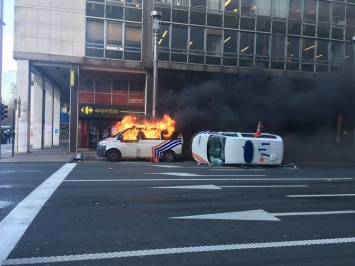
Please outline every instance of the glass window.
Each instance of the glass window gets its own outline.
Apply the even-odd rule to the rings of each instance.
[[[155,10],[160,11],[162,14],[162,19],[160,20],[165,21],[171,21],[171,13],[172,9],[157,7],[155,7]]]
[[[272,37],[272,42],[271,53],[272,59],[280,60],[284,60],[285,56],[285,39],[286,41],[285,35],[277,35],[273,34]]]
[[[224,19],[224,27],[227,28],[238,29],[239,27],[239,14],[237,13],[234,14],[230,13],[232,14],[225,14]]]
[[[95,81],[95,93],[111,93],[111,81],[110,79],[102,78],[96,78]]]
[[[201,7],[206,8],[206,0],[191,0],[191,7]]]
[[[317,40],[317,49],[316,60],[319,61],[329,61],[329,41],[319,40]]]
[[[253,56],[254,50],[254,33],[245,32],[241,32],[240,35],[240,55],[245,56]]]
[[[175,22],[179,23],[183,23],[187,24],[188,22],[188,11],[186,10],[177,9],[173,9],[172,12],[172,21]]]
[[[244,15],[254,15],[255,13],[256,6],[255,5],[255,0],[242,0],[241,3],[241,14]]]
[[[255,28],[255,18],[247,17],[241,17],[241,21],[240,26],[241,29],[249,30],[253,30],[254,32]]]
[[[322,1],[318,1],[319,5],[318,10],[319,8],[318,15],[318,21],[321,22],[330,22],[330,10],[331,2]]]
[[[172,49],[174,49],[176,51],[180,51],[187,52],[187,47],[188,43],[187,42],[188,32],[187,27],[178,26],[174,26],[173,24],[172,31],[172,39],[171,43]]]
[[[204,54],[204,28],[198,27],[190,27],[190,36],[189,49],[190,53],[195,53]]]
[[[169,42],[169,25],[165,24],[161,24],[160,31],[160,38],[158,43],[159,47],[168,48],[170,47]]]
[[[87,20],[86,31],[86,47],[88,48],[92,48],[96,49],[100,48],[103,49],[104,43],[104,22],[102,21],[97,21]]]
[[[344,29],[340,28],[334,28],[333,26],[332,31],[332,36],[331,34],[332,39],[343,40],[344,38]]]
[[[226,0],[224,6],[226,12],[231,12],[238,13],[239,11],[239,0]]]
[[[123,6],[115,5],[114,6],[114,2],[112,5],[107,4],[106,9],[106,16],[107,18],[118,19],[122,20],[123,18]]]
[[[128,6],[132,6],[136,8],[141,8],[142,6],[142,0],[125,0],[125,4]]]
[[[104,4],[90,3],[86,3],[86,16],[99,17],[104,17],[104,11],[105,7]]]
[[[190,15],[190,24],[203,25],[207,24],[206,23],[206,13],[204,12],[195,11],[191,10]]]
[[[274,0],[272,1],[273,17],[280,18],[282,18],[286,19],[287,15],[287,11],[288,11],[287,7],[288,1],[282,0]]]
[[[259,19],[258,17],[257,22],[257,31],[270,32],[271,30],[271,20],[267,19]]]
[[[256,56],[260,58],[261,57],[269,57],[269,34],[263,34],[257,33],[256,36]]]
[[[222,33],[223,31],[219,29],[207,28],[207,34],[206,49],[207,55],[220,56],[222,52]]]
[[[300,38],[296,37],[288,37],[287,48],[287,55],[288,59],[297,60],[297,62],[300,58]]]
[[[189,5],[189,0],[172,0],[172,1],[172,4],[176,6],[183,6],[188,7]],[[168,0],[170,1],[171,1],[171,0]]]
[[[331,42],[331,63],[334,64],[342,64],[344,61],[344,43],[342,42]]]
[[[316,26],[315,25],[305,24],[303,26],[303,34],[304,36],[308,36],[315,37],[316,30]]]
[[[349,40],[349,42],[354,35],[355,37],[355,27],[346,27],[346,40]]]
[[[335,25],[345,25],[345,4],[338,3],[334,2],[333,4],[332,15],[332,24]]]
[[[315,39],[302,38],[302,59],[305,60],[314,61],[315,57]]]
[[[113,79],[112,83],[113,83],[112,87],[113,93],[120,94],[127,94],[128,92],[128,81],[126,80],[117,79]]]
[[[141,24],[126,23],[125,32],[125,51],[130,51],[139,52],[141,51],[142,39],[142,28]]]
[[[138,22],[142,22],[142,9],[132,8],[127,8],[126,6],[125,11],[125,20]]]
[[[273,33],[281,34],[285,34],[286,32],[286,22],[280,21],[273,21],[273,30],[272,28]]]
[[[328,25],[318,25],[317,32],[317,36],[323,38],[329,38],[330,36],[330,26]]]
[[[309,21],[316,21],[317,3],[317,1],[315,0],[304,0],[304,11],[303,16],[304,20]]]
[[[301,22],[297,21],[289,21],[288,26],[288,34],[297,35],[301,35]]]
[[[225,4],[225,0],[207,0],[207,9],[212,10],[221,10],[219,11],[223,10],[223,8]]]
[[[348,26],[355,26],[355,5],[349,5],[348,3],[347,8],[346,16],[347,20],[347,22],[346,20]]]
[[[229,30],[225,30],[224,33],[224,54],[236,54],[238,53],[237,44],[238,36],[238,32],[236,31]]]
[[[209,13],[207,13],[207,24],[208,26],[217,27],[222,27],[222,23],[223,17],[221,14]]]
[[[259,16],[271,16],[271,0],[255,0],[256,15],[257,14]]]
[[[300,19],[301,19],[301,0],[289,0],[289,18]]]
[[[109,46],[110,47],[118,49],[123,48],[122,45],[122,23],[108,21],[107,24],[107,35],[106,48],[107,50]]]

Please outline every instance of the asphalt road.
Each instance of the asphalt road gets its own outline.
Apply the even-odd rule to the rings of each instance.
[[[0,264],[5,265],[201,265],[355,265],[355,166],[339,165],[303,165],[268,168],[231,166],[204,166],[189,162],[152,164],[148,162],[124,162],[112,163],[104,161],[100,162],[58,163],[2,163],[0,170]]]

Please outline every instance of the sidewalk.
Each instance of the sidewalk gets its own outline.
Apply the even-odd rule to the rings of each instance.
[[[83,154],[84,161],[88,160],[92,161],[101,159],[96,155],[96,149],[79,149],[77,153],[73,153],[69,152],[69,144],[65,141],[61,141],[60,145],[47,148],[39,150],[35,150],[31,149],[29,153],[22,153],[16,154],[16,151],[14,152],[14,156],[12,156],[12,144],[1,144],[1,154],[0,163],[13,162],[53,162],[66,163],[70,162],[75,161],[76,154]]]

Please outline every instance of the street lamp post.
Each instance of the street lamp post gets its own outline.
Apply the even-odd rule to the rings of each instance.
[[[352,39],[353,52],[353,56],[354,64],[353,63],[354,71],[354,85],[353,83],[354,89],[354,101],[353,105],[354,111],[354,130],[353,134],[354,138],[354,155],[355,153],[355,36],[353,36]]]
[[[157,91],[158,71],[158,43],[160,28],[160,21],[162,17],[162,13],[158,11],[153,11],[152,10],[151,15],[153,22],[152,29],[153,27],[153,94],[152,113],[153,119],[155,119],[156,111]]]

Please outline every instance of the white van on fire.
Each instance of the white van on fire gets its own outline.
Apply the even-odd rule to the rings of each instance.
[[[166,138],[167,131],[162,131],[152,128],[148,128],[141,126],[133,126],[122,131],[110,138],[100,141],[97,147],[97,156],[106,157],[109,161],[114,162],[118,161],[121,158],[151,158],[155,157],[160,158],[165,162],[171,162],[182,156],[182,148],[183,140],[181,135],[174,139]]]

